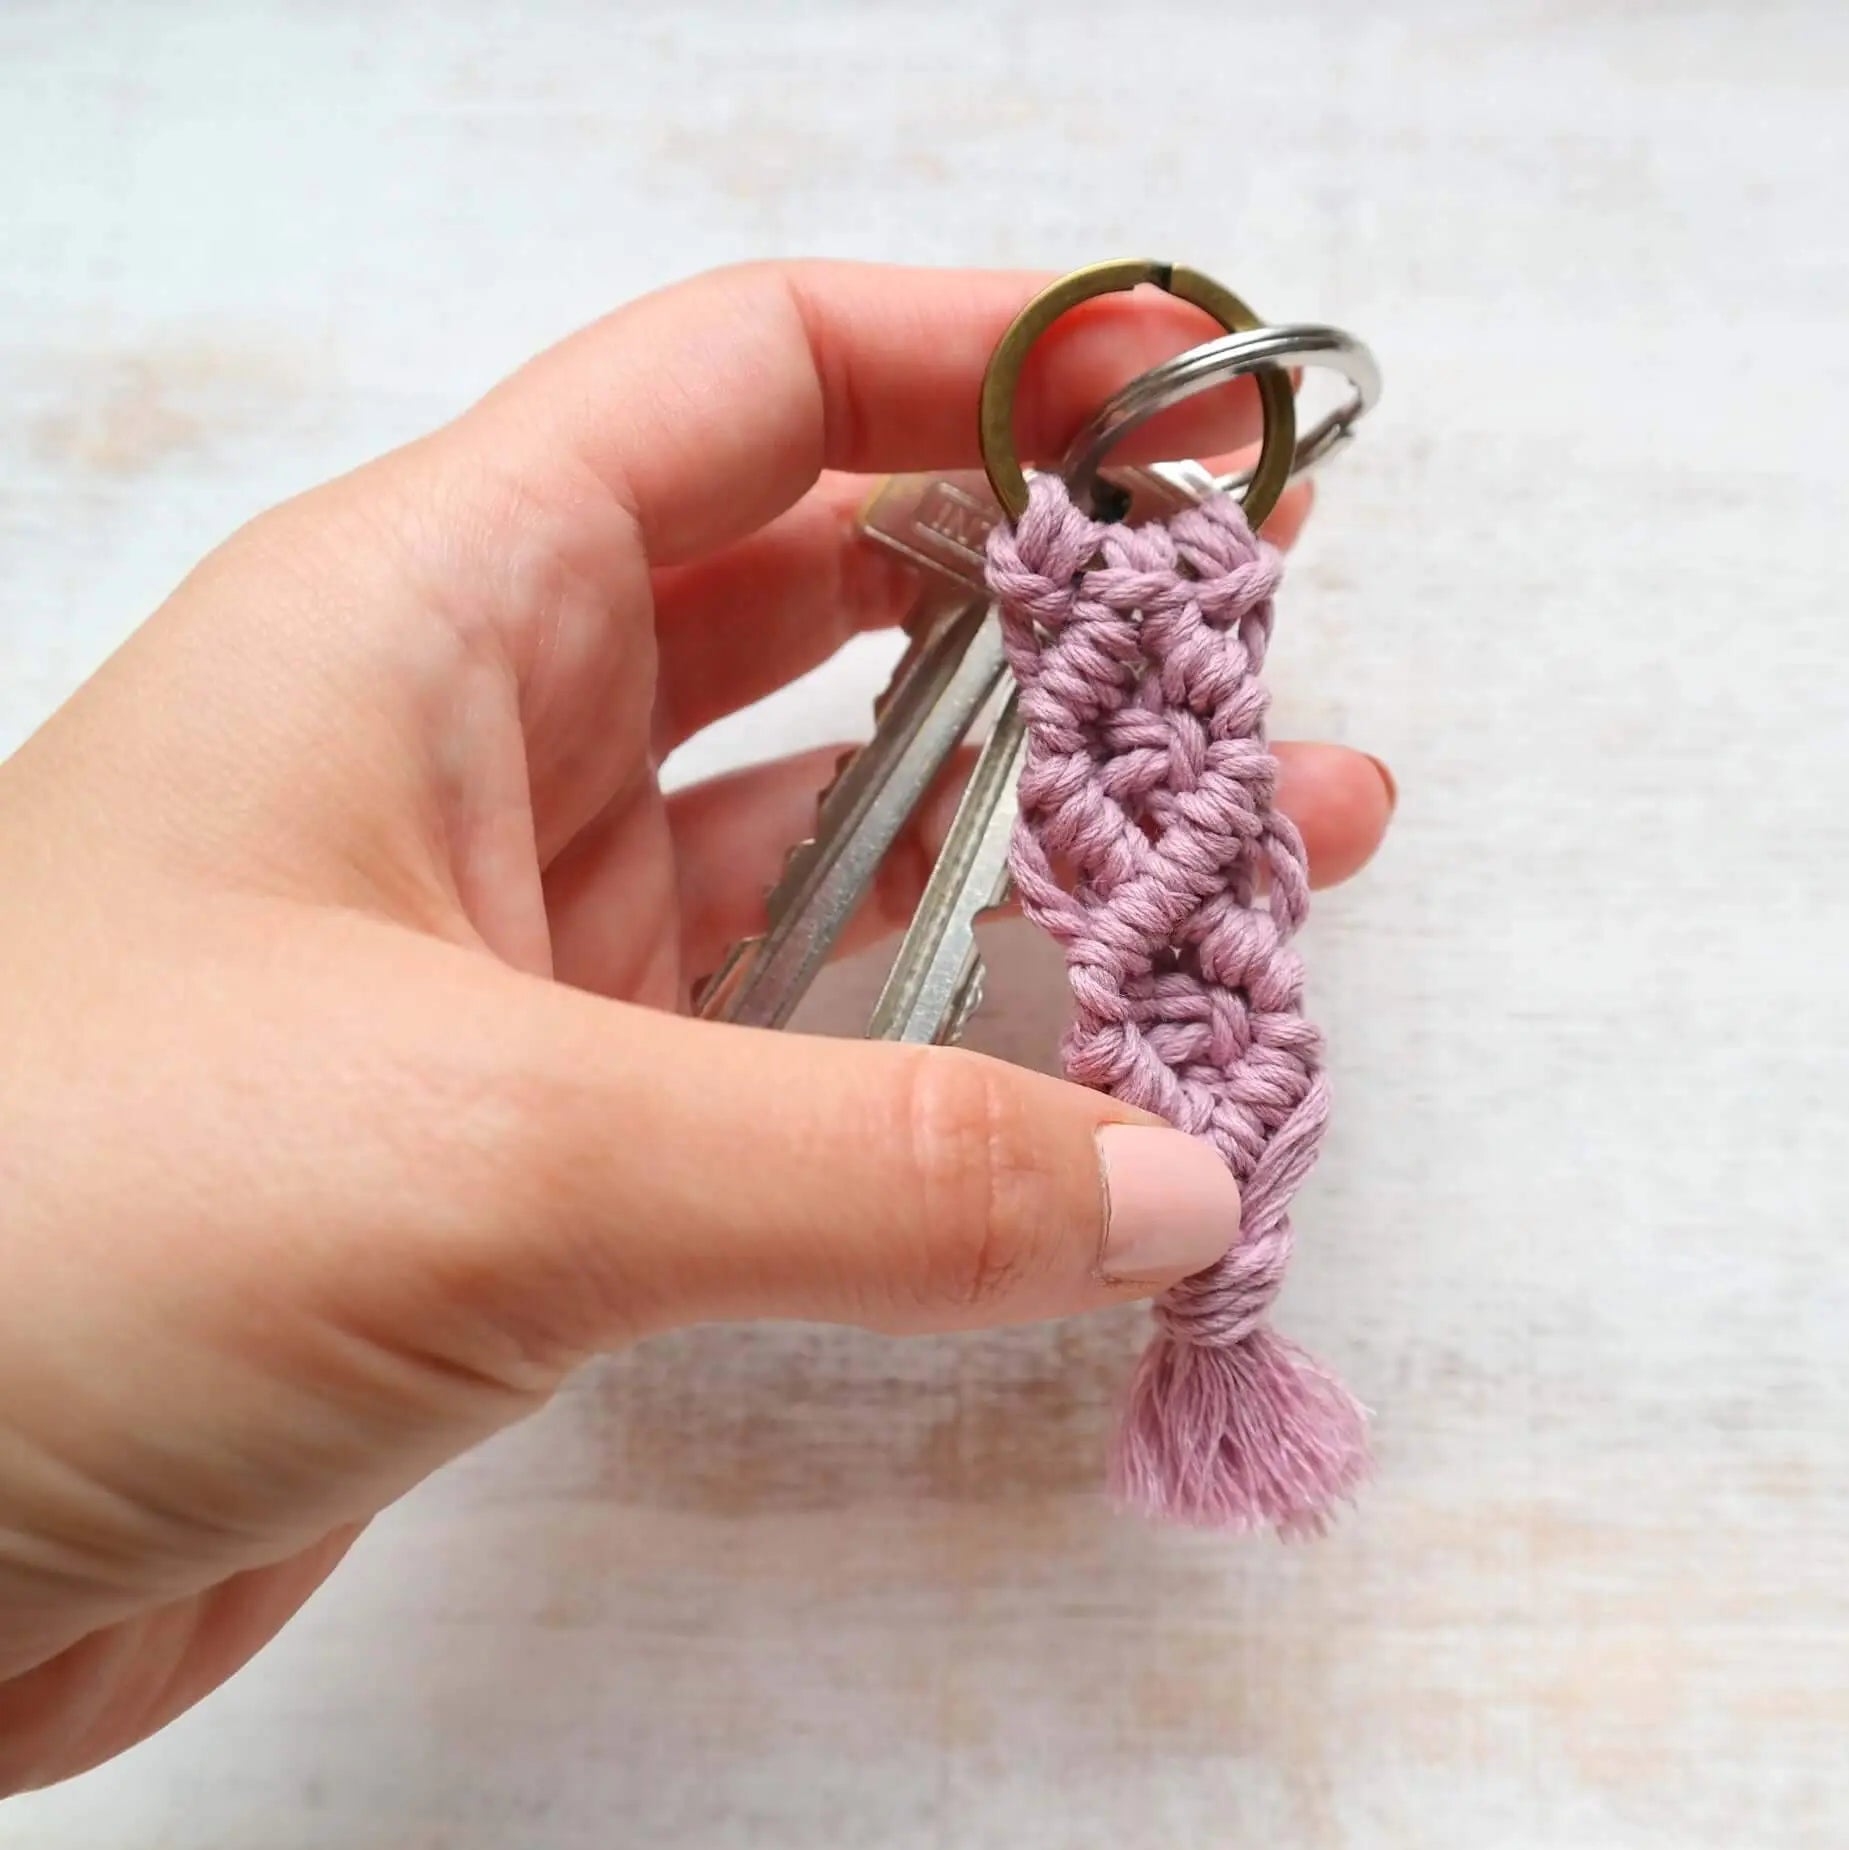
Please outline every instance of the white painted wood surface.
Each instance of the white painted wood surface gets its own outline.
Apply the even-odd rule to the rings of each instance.
[[[1389,396],[1337,478],[1290,584],[1278,660],[1283,727],[1378,749],[1399,770],[1404,802],[1389,851],[1318,913],[1308,951],[1340,1088],[1332,1148],[1306,1195],[1288,1319],[1377,1406],[1381,1473],[1364,1506],[1326,1545],[1296,1551],[1145,1532],[1100,1508],[1095,1467],[1137,1320],[904,1347],[827,1331],[693,1332],[611,1361],[544,1414],[396,1508],[259,1664],[159,1739],[95,1776],[0,1810],[6,1850],[776,1846],[1788,1850],[1849,1839],[1849,1169],[1849,610],[1844,577],[1846,16],[1839,5],[1023,4],[184,4],[8,4],[0,9],[0,748],[16,743],[215,539],[262,504],[428,426],[553,336],[643,288],[716,261],[778,252],[1055,265],[1134,250],[1174,254],[1225,275],[1272,313],[1348,323],[1377,345]],[[886,650],[872,643],[689,751],[681,775],[859,729]],[[1049,1044],[1058,980],[1019,937],[981,1040],[1025,1057]]]

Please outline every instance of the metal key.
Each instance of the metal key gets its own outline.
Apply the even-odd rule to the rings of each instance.
[[[873,738],[846,762],[819,805],[815,834],[789,854],[782,877],[768,897],[766,933],[738,944],[699,995],[698,1012],[707,1019],[771,1028],[785,1026],[860,904],[881,864],[912,813],[991,697],[1004,669],[998,621],[986,601],[965,593],[947,604],[941,592],[922,598],[914,614],[920,634],[879,706]]]

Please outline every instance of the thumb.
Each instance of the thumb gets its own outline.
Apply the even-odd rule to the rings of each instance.
[[[900,1333],[1052,1319],[1149,1295],[1217,1261],[1238,1233],[1239,1190],[1213,1147],[1095,1093],[970,1053],[746,1030],[655,1014],[546,986],[544,1112],[531,1121],[541,1146],[529,1168],[538,1197],[520,1217],[520,1267],[542,1297],[528,1305],[552,1339],[580,1352],[653,1329],[697,1320],[783,1318],[846,1322]]]

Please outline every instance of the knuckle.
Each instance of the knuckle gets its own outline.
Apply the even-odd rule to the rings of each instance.
[[[931,1304],[964,1313],[981,1313],[1008,1301],[1045,1267],[1049,1228],[1044,1208],[1045,1178],[1036,1170],[1022,1110],[995,1063],[954,1049],[930,1049],[915,1058],[905,1092],[907,1129],[923,1222],[924,1266],[918,1289]]]
[[[817,273],[813,267],[797,264],[779,266],[776,282],[807,353],[818,393],[818,468],[831,465],[843,470],[861,470],[870,451],[871,416],[848,345],[830,325],[823,295],[816,289]]]

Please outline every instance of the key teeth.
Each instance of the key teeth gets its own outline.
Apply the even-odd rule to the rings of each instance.
[[[836,759],[832,776],[816,797],[816,829],[786,850],[777,881],[766,895],[767,909],[773,925],[788,890],[800,881],[819,845],[822,816],[843,779],[863,754],[867,747],[861,744],[846,748]],[[915,641],[908,649],[874,704],[874,718],[876,727],[914,661],[921,644]]]
[[[939,1037],[939,1045],[960,1046],[965,1036],[969,1023],[981,1006],[984,998],[987,976],[986,966],[979,960],[949,1013]]]
[[[717,968],[699,980],[692,991],[692,1002],[696,1012],[702,1011],[717,987],[750,961],[752,954],[764,946],[768,938],[768,929],[734,941]],[[785,852],[777,881],[764,894],[767,925],[774,924],[791,888],[802,878],[806,861],[816,850],[817,836],[811,835],[791,845]]]
[[[774,916],[779,894],[796,879],[818,848],[818,836],[810,835],[793,844],[786,850],[777,882],[766,896],[767,907]]]
[[[921,616],[909,611],[906,620],[906,643],[885,684],[872,702],[872,710],[876,726],[924,651],[938,624],[948,620],[943,610],[934,609],[930,614]]]
[[[862,754],[864,746],[854,746],[846,749],[837,757],[830,779],[818,794],[816,805],[819,825],[820,812],[824,809],[850,769]],[[876,708],[876,725],[879,716]]]
[[[831,778],[816,799],[816,831],[795,842],[785,851],[777,880],[765,894],[767,919],[773,925],[791,890],[802,881],[820,842],[820,816],[845,775],[861,755],[865,746],[851,746],[838,755]],[[697,981],[690,995],[695,1013],[702,1011],[718,985],[749,960],[750,954],[766,942],[767,933],[757,933],[733,943],[718,968]],[[875,710],[875,724],[894,693],[906,663],[879,697]]]
[[[791,889],[800,884],[819,848],[819,833],[812,833],[792,844],[785,851],[777,879],[765,895],[767,926],[774,926],[782,909],[791,902]],[[766,934],[759,933],[758,940]]]
[[[745,965],[754,949],[764,942],[762,935],[755,935],[733,942],[718,966],[695,980],[690,988],[690,1005],[694,1015],[703,1015],[714,996],[733,979],[737,971]]]
[[[924,646],[924,640],[921,636],[909,642],[888,680],[873,700],[872,711],[876,726],[890,706],[907,674],[913,667]]]
[[[885,684],[872,702],[872,715],[876,729],[884,717],[894,698],[922,652],[934,622],[925,622],[917,635],[911,635],[907,645]],[[864,744],[847,748],[836,761],[833,776],[817,798],[818,811],[825,805],[849,770],[866,748]]]
[[[808,861],[813,857],[819,842],[819,830],[797,841],[785,851],[778,878],[765,895],[767,918],[773,925],[790,889],[804,877]],[[764,945],[768,934],[761,931],[733,943],[719,967],[697,981],[692,991],[692,1005],[696,1013],[702,1010],[718,985],[749,960],[751,953]],[[836,761],[834,775],[817,798],[817,819],[832,793],[863,748],[858,746],[845,749]]]
[[[975,961],[963,988],[948,1015],[940,1037],[940,1044],[957,1046],[962,1044],[971,1021],[981,1012],[987,999],[989,968],[981,943],[981,934],[984,926],[1008,917],[1008,902],[1005,896],[995,904],[977,912],[971,922]]]
[[[767,928],[732,945],[718,970],[693,984],[691,994],[696,1011],[725,1006],[725,992],[750,992],[765,953],[774,945],[782,956],[784,928],[814,875],[830,831],[838,820],[830,813],[844,779],[881,743],[879,731],[893,702],[910,683],[929,650],[956,642],[957,628],[971,617],[963,648],[944,658],[951,679],[932,697],[935,682],[918,684],[926,697],[938,698],[965,673],[964,657],[982,635],[987,606],[965,595],[956,600],[918,599],[904,621],[909,643],[874,705],[875,739],[843,750],[835,762],[833,776],[817,797],[812,831],[786,850],[778,878],[765,897]],[[990,676],[987,687],[1002,670],[998,653],[991,673],[981,660],[977,666]],[[908,743],[916,725],[903,736]],[[878,762],[868,760],[877,776]]]

